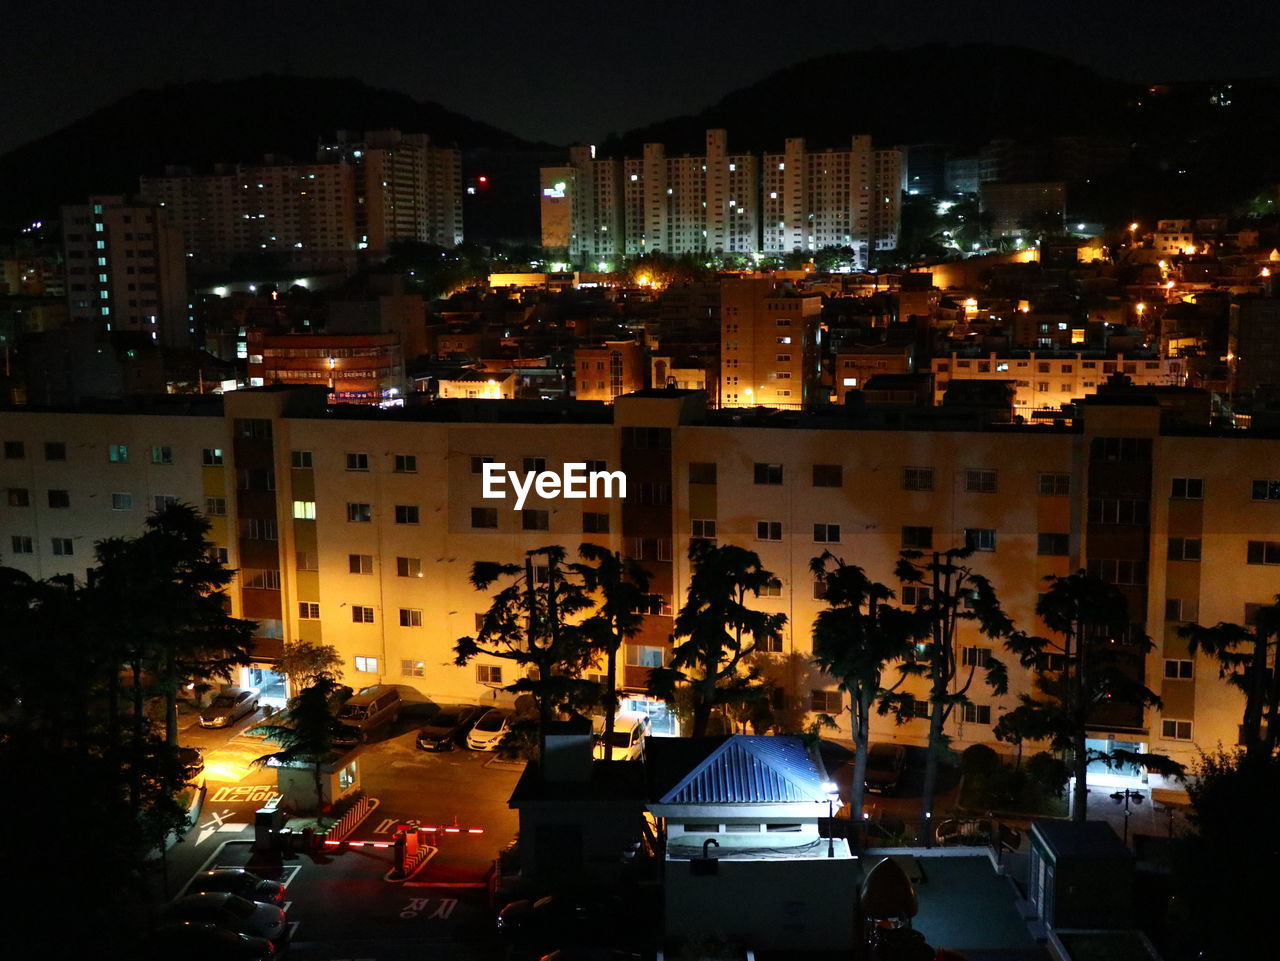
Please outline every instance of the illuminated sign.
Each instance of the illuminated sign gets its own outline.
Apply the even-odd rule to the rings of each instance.
[[[543,189],[543,196],[557,199],[565,197],[566,185],[565,181],[559,181],[552,186]]]

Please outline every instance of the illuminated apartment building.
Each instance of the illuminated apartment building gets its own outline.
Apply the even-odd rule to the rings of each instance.
[[[518,561],[526,550],[591,542],[643,560],[659,599],[620,657],[628,706],[655,714],[660,729],[673,727],[663,707],[643,694],[649,669],[669,662],[673,612],[688,589],[690,539],[706,538],[756,551],[779,584],[749,604],[788,617],[785,630],[760,663],[781,688],[778,707],[797,726],[818,711],[839,715],[843,694],[809,663],[811,625],[820,609],[808,561],[828,549],[890,585],[900,549],[939,551],[969,545],[973,570],[987,577],[1017,628],[1045,632],[1033,610],[1046,578],[1086,568],[1117,585],[1155,647],[1134,669],[1162,699],[1163,707],[1097,716],[1088,737],[1192,761],[1197,748],[1236,744],[1242,698],[1176,632],[1185,623],[1243,622],[1274,598],[1280,554],[1280,459],[1275,439],[1243,431],[1188,431],[1162,421],[1162,408],[1133,397],[1089,402],[1080,421],[1060,428],[867,428],[835,416],[706,409],[699,393],[650,389],[618,398],[612,406],[532,401],[439,401],[419,409],[376,411],[325,407],[325,391],[277,388],[98,409],[0,411],[0,525],[5,564],[36,577],[85,574],[97,539],[140,534],[146,512],[175,498],[202,508],[213,523],[212,537],[227,563],[240,571],[232,591],[232,612],[258,621],[253,671],[271,668],[287,639],[336,645],[347,684],[401,683],[441,701],[510,702],[500,688],[517,680],[511,663],[482,658],[461,668],[454,663],[455,639],[472,633],[488,599],[467,581],[475,560]],[[521,473],[589,461],[628,475],[627,499],[562,500],[531,495],[524,507],[482,496],[482,469],[491,459]],[[957,749],[979,742],[1004,750],[991,728],[1054,662],[1027,669],[962,622],[959,629],[964,664],[981,664],[991,652],[1009,667],[1009,692],[999,695],[977,682],[946,728]],[[904,723],[873,716],[872,738],[922,745],[927,739],[929,703],[923,681],[909,679],[915,715]],[[898,590],[897,603],[913,606],[926,599],[923,587]]]
[[[186,275],[182,235],[174,226],[167,211],[151,203],[135,203],[118,196],[94,196],[86,204],[63,207],[68,312],[71,322],[100,330],[141,334],[165,346],[184,347],[190,345],[190,311],[187,305]]]
[[[370,132],[362,142],[339,141],[321,146],[315,163],[300,163],[269,157],[261,164],[221,165],[205,175],[173,167],[163,176],[141,178],[140,191],[145,198],[164,207],[183,235],[193,262],[203,267],[227,267],[237,256],[274,253],[296,268],[354,269],[361,250],[382,256],[396,241],[415,241],[453,247],[462,239],[460,154],[456,149],[434,146],[426,135],[388,131]]]
[[[813,398],[819,369],[819,352],[821,296],[801,295],[792,290],[776,286],[771,279],[742,278],[721,282],[721,407],[767,406],[798,410]]]
[[[965,353],[933,358],[935,402],[940,404],[950,384],[957,381],[1006,381],[1014,384],[1014,413],[1028,419],[1037,410],[1058,410],[1064,405],[1093,394],[1114,375],[1121,374],[1137,386],[1178,387],[1186,384],[1186,362],[1179,358],[1163,358],[1150,354],[1142,356],[1106,355],[1100,352],[1079,352],[1060,351],[1051,353],[1019,352],[1010,355]]]

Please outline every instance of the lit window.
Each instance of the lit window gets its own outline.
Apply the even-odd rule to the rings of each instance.
[[[316,502],[312,501],[293,501],[293,517],[297,519],[315,520],[316,516]]]

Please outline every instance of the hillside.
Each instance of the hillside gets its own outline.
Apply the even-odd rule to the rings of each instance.
[[[353,79],[327,79],[269,75],[236,80],[195,82],[136,92],[54,133],[12,151],[0,158],[0,224],[21,224],[55,215],[59,204],[84,199],[89,193],[136,192],[138,175],[159,172],[168,163],[206,170],[215,162],[254,161],[269,153],[305,160],[313,157],[318,139],[332,137],[336,130],[360,131],[396,127],[406,131],[429,133],[437,142],[490,151],[521,151],[533,146],[501,130],[449,110],[436,103],[417,101],[402,93],[374,88]]]

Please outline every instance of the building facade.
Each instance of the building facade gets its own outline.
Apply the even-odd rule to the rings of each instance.
[[[135,203],[118,196],[94,196],[84,205],[67,206],[62,209],[67,279],[68,320],[99,331],[140,334],[165,346],[186,347],[191,341],[191,312],[188,307],[182,234],[172,223],[167,211],[151,203]]]
[[[821,296],[799,295],[795,291],[776,286],[770,278],[743,278],[721,282],[721,407],[765,406],[800,410],[813,396],[819,371],[819,351]]]
[[[1180,358],[1159,357],[1153,354],[1143,356],[1107,355],[1100,352],[1057,351],[1048,353],[1031,352],[1002,355],[994,352],[983,355],[953,353],[932,359],[931,368],[934,374],[934,402],[940,405],[948,387],[955,381],[1011,381],[1015,387],[1014,412],[1028,418],[1037,410],[1058,410],[1064,405],[1093,394],[1113,376],[1121,374],[1137,386],[1179,387],[1186,384],[1186,361]]]
[[[1034,609],[1046,576],[1088,569],[1118,585],[1155,646],[1138,669],[1164,706],[1098,720],[1089,736],[1193,760],[1195,748],[1236,744],[1242,698],[1176,632],[1185,623],[1245,622],[1276,595],[1280,550],[1280,446],[1248,431],[1187,433],[1163,427],[1158,406],[1086,404],[1081,422],[1061,428],[968,430],[855,428],[833,416],[778,419],[741,411],[707,412],[698,393],[650,389],[618,399],[614,406],[466,401],[373,415],[324,407],[324,392],[280,388],[124,408],[0,411],[0,525],[5,564],[36,577],[86,574],[97,539],[140,534],[147,511],[176,499],[196,505],[210,518],[219,555],[239,572],[231,592],[233,613],[257,620],[255,670],[269,669],[287,638],[334,644],[342,655],[345,684],[401,683],[439,700],[504,701],[512,664],[483,657],[462,667],[454,663],[454,641],[472,633],[489,600],[467,581],[475,560],[511,561],[548,544],[595,543],[644,561],[660,599],[619,658],[629,708],[664,713],[642,694],[649,670],[669,660],[672,616],[689,584],[689,540],[707,538],[756,551],[779,585],[751,605],[788,616],[785,631],[757,663],[782,688],[778,706],[800,724],[812,710],[836,714],[844,706],[835,682],[811,665],[810,628],[820,608],[808,561],[828,549],[889,584],[900,549],[941,550],[976,543],[969,565],[989,580],[1019,629],[1044,633]],[[531,494],[522,508],[482,496],[483,465],[491,459],[519,472],[591,460],[628,474],[628,497],[563,501]],[[997,650],[1009,668],[1009,691],[999,696],[977,682],[947,727],[957,746],[995,742],[991,726],[1033,688],[1038,673]],[[905,723],[874,717],[872,738],[925,744],[929,724],[926,686],[909,679],[920,713]],[[985,661],[989,643],[966,621],[959,627],[967,664]],[[923,595],[901,588],[896,603],[916,605]]]
[[[852,246],[860,266],[866,267],[871,251],[895,249],[900,222],[903,172],[901,151],[873,148],[869,135],[854,136],[849,149],[808,152],[803,138],[788,138],[780,154],[730,153],[726,130],[707,130],[703,154],[671,156],[662,143],[644,144],[641,156],[620,161],[596,157],[594,146],[572,146],[568,165],[542,168],[540,183],[543,245],[565,252],[576,264],[658,252],[674,254],[705,253],[750,257],[815,251],[825,246]]]
[[[164,207],[181,233],[194,263],[205,268],[225,268],[237,257],[270,253],[299,269],[354,269],[361,251],[382,256],[396,241],[415,241],[453,248],[462,240],[460,151],[432,144],[426,135],[389,130],[369,132],[363,141],[352,142],[341,133],[338,141],[320,146],[315,163],[297,163],[269,156],[260,164],[223,165],[206,174],[173,167],[162,176],[140,178],[140,192],[148,201]]]
[[[401,338],[393,333],[349,334],[271,334],[257,328],[247,331],[247,370],[250,387],[275,386],[320,386],[327,389],[329,403],[389,406],[403,403],[406,381]]]

